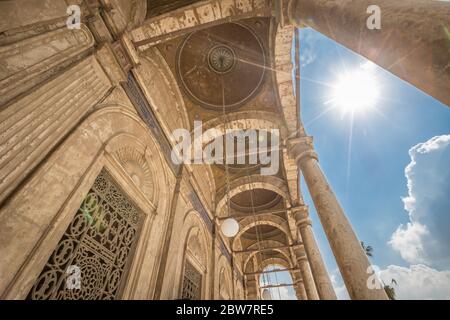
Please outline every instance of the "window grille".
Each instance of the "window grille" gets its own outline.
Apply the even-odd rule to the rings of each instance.
[[[70,300],[80,299],[105,300],[118,298],[122,282],[126,278],[128,265],[133,255],[133,250],[137,241],[140,227],[143,219],[137,208],[130,201],[113,181],[111,177],[106,171],[102,170],[78,210],[29,293],[28,299],[39,300],[45,299]]]

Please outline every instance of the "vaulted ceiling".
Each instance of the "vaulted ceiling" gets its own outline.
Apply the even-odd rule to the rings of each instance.
[[[240,112],[258,119],[260,114],[270,115],[268,120],[283,124],[284,120],[277,98],[278,92],[273,73],[273,56],[271,53],[273,40],[273,22],[270,18],[258,17],[213,26],[161,43],[157,47],[176,77],[183,96],[190,123],[199,120],[221,124],[226,128],[228,121]],[[265,187],[264,183],[260,183],[258,187],[254,185],[231,196],[230,203],[230,212],[241,216],[240,223],[244,230],[229,246],[237,245],[242,250],[254,248],[247,253],[240,253],[241,269],[245,269],[244,263],[255,260],[255,245],[259,243],[269,247],[274,244],[288,245],[291,241],[286,210],[286,205],[291,200],[276,191],[279,186],[271,190]],[[220,164],[211,166],[217,189],[217,202],[226,194],[227,182],[238,185],[232,187],[240,189],[239,183],[246,183],[259,176],[261,165],[247,164],[232,164],[227,167]],[[189,1],[151,1],[148,13],[159,14]],[[258,252],[256,259],[262,261],[269,258],[286,259],[290,254],[289,248],[277,250]],[[287,184],[282,159],[279,158],[280,168],[275,176],[281,183]],[[267,212],[267,218],[257,214]],[[255,269],[258,264],[246,268]],[[246,151],[250,151],[247,144]]]

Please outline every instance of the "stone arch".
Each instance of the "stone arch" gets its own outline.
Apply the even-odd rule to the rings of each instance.
[[[255,189],[265,189],[270,190],[280,195],[285,199],[289,199],[289,193],[288,188],[284,180],[275,176],[261,175],[256,174],[254,175],[241,177],[235,180],[230,183],[230,192],[229,194],[230,198],[237,194],[241,192],[250,190]],[[224,217],[224,210],[226,203],[227,199],[226,192],[226,188],[223,188],[218,191],[216,199],[220,199],[217,203],[216,212],[219,217]]]
[[[285,128],[278,114],[273,112],[265,111],[238,111],[226,115],[226,121],[225,125],[223,116],[214,118],[202,124],[203,126],[203,132],[212,129],[216,129],[209,132],[212,133],[204,136],[203,145],[207,144],[217,137],[225,134],[225,128],[229,130],[246,130],[250,129],[259,130],[269,130],[273,129],[280,130],[280,138],[285,136],[286,134]],[[192,140],[195,144],[194,135],[193,130],[191,133]]]
[[[216,186],[215,181],[211,166],[206,164],[197,165],[193,164],[190,168],[195,179],[199,190],[201,191],[200,193],[204,198],[207,205],[212,212],[215,208],[216,194],[215,195]]]
[[[256,242],[247,247],[247,249],[254,249],[258,247],[259,246],[266,248],[269,247],[274,247],[286,245],[287,244],[277,240],[272,240],[268,239],[270,240],[262,240],[257,243]]]
[[[183,220],[183,226],[180,232],[180,243],[182,255],[181,253],[177,260],[177,264],[178,284],[174,284],[178,289],[172,291],[173,298],[178,298],[181,296],[183,283],[184,271],[187,259],[202,275],[201,294],[202,294],[201,299],[207,298],[207,287],[209,268],[208,268],[211,258],[209,254],[210,250],[208,250],[209,246],[208,244],[207,227],[197,211],[193,210],[189,210],[186,214]]]
[[[266,0],[240,1],[207,0],[196,3],[174,10],[172,15],[165,14],[147,19],[141,27],[137,28],[131,32],[132,38],[139,50],[144,51],[150,47],[167,40],[175,38],[192,31],[193,28],[199,30],[207,28],[211,26],[240,20],[253,17],[262,16],[270,17],[272,14],[270,5],[268,6]]]
[[[3,259],[9,267],[4,272],[0,284],[0,291],[3,297],[16,298],[23,298],[23,292],[33,284],[33,280],[42,269],[48,257],[67,227],[99,172],[107,162],[115,156],[108,151],[114,150],[121,140],[139,149],[145,146],[156,149],[156,140],[149,133],[148,129],[138,116],[127,107],[120,106],[112,102],[100,109],[96,110],[83,120],[48,158],[13,195],[11,199],[2,209],[1,215],[6,219],[5,224],[0,224],[0,233],[12,240],[2,248]],[[148,197],[141,197],[137,187],[125,191],[152,219],[146,219],[137,249],[145,257],[151,257],[158,248],[153,244],[146,244],[154,220],[160,212],[162,217],[168,208],[168,173],[170,169],[157,151],[149,161],[156,161],[155,166],[159,167],[156,180],[161,183],[157,208]],[[133,289],[126,290],[130,296],[150,283],[151,272],[141,273],[140,269],[144,261],[149,269],[155,268],[154,261],[148,261],[144,258],[134,261],[127,286],[139,278]],[[27,233],[27,242],[15,241],[21,235],[13,228],[6,228],[9,223],[22,226],[21,231]],[[111,164],[118,178],[124,181],[133,182],[120,165],[118,169]],[[21,291],[4,291],[8,288],[26,288]],[[37,222],[32,226],[25,222],[30,219]],[[38,221],[32,216],[39,211]],[[51,223],[53,227],[51,231],[46,230]]]
[[[167,63],[157,49],[153,48],[141,55],[140,60],[140,65],[136,67],[134,74],[141,85],[143,91],[157,117],[160,121],[162,127],[172,144],[176,144],[172,136],[173,132],[178,129],[183,129],[190,130],[189,119],[182,94],[175,78]],[[178,116],[176,117],[172,116],[175,111]]]
[[[297,134],[297,129],[298,119],[296,101],[292,79],[292,70],[293,66],[290,52],[291,52],[292,45],[295,29],[293,25],[288,25],[282,26],[275,22],[273,22],[271,26],[275,35],[274,46],[272,53],[272,60],[275,61],[275,72],[273,73],[273,79],[278,92],[277,99],[281,107],[288,130],[289,135],[293,136]]]
[[[204,272],[206,273],[208,264],[210,259],[207,248],[210,246],[208,246],[207,227],[197,211],[191,210],[186,215],[183,222],[183,227],[181,239],[184,239],[183,245],[185,250],[189,249],[189,244],[194,245],[198,247],[191,247],[191,249],[197,249],[196,252],[190,252],[198,255],[195,257],[198,261],[200,266],[202,266]],[[194,237],[198,238],[198,242],[188,243]]]
[[[289,268],[293,266],[293,264],[290,257],[289,252],[285,252],[285,250],[281,249],[273,249],[272,251],[280,254],[284,258],[276,257],[267,257],[262,261],[261,270],[272,264],[264,265],[264,261],[272,259],[281,259],[285,262],[282,266],[286,268]],[[250,263],[255,255],[259,254],[259,252],[252,252],[247,258],[244,263],[244,270],[248,270],[247,265],[248,267]]]
[[[222,298],[227,299],[233,299],[232,284],[231,267],[227,259],[224,255],[220,255],[217,264],[215,276],[215,285],[214,292],[215,298],[222,299]]]
[[[158,176],[158,169],[161,165],[160,159],[155,159],[155,154],[157,154],[157,147],[154,142],[145,144],[139,138],[125,134],[124,134],[114,139],[108,146],[107,151],[112,155],[128,174],[135,184],[154,205],[157,206],[159,200],[160,188],[154,187],[160,182],[154,179]]]
[[[273,267],[277,269],[288,269],[292,268],[292,264],[289,257],[287,261],[282,258],[277,257],[274,257],[270,258],[264,259],[261,266],[262,270],[266,270],[269,267]],[[258,283],[274,284],[271,280],[271,276],[267,277],[264,280],[264,275],[260,274],[258,278]],[[290,271],[278,271],[281,273],[287,272],[289,275],[290,279],[291,280],[286,283],[294,283],[294,279],[292,271],[288,270]],[[284,280],[283,283],[285,283]],[[279,272],[275,273],[276,274]],[[273,290],[272,293],[273,295]]]
[[[237,235],[234,237],[232,246],[233,250],[237,250],[237,244],[240,240],[240,237],[247,231],[252,228],[256,226],[263,225],[269,225],[278,229],[283,232],[286,236],[287,241],[290,241],[290,230],[286,220],[278,216],[267,214],[269,215],[261,215],[249,217],[244,219],[240,221],[240,229]]]
[[[290,258],[282,259],[284,258],[276,257],[269,257],[271,258],[264,259],[261,263],[261,267],[263,270],[268,267],[272,265],[278,265],[284,268],[288,269],[293,267],[294,266]]]
[[[247,247],[247,249],[256,249],[259,247],[263,248],[280,247],[285,245],[287,244],[280,241],[274,240],[261,240],[263,241],[256,242]],[[243,260],[242,265],[246,266],[254,255],[253,254],[249,254]],[[289,248],[279,248],[281,249],[276,249],[278,252],[281,251],[285,253],[288,252]]]

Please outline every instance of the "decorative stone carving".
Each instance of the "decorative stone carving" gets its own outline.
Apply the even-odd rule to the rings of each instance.
[[[115,155],[125,170],[129,175],[133,181],[142,191],[149,199],[153,200],[154,188],[155,188],[151,170],[147,161],[144,154],[143,154],[133,147],[125,146],[115,151]]]
[[[270,16],[271,12],[271,5],[265,0],[208,0],[195,3],[191,5],[175,10],[169,15],[163,15],[151,18],[146,21],[144,25],[132,31],[132,38],[137,47],[142,51],[165,40],[190,32],[194,29],[202,29],[209,27],[213,24],[222,24],[226,21],[227,22],[235,21],[256,16]]]
[[[150,105],[138,83],[132,73],[130,72],[127,78],[127,82],[123,84],[123,86],[133,105],[140,116],[149,129],[156,138],[170,167],[174,173],[178,171],[179,165],[176,165],[171,159],[171,151],[172,151],[170,143],[155,115]]]
[[[203,246],[198,236],[199,235],[194,234],[189,238],[187,248],[189,252],[195,259],[198,263],[204,267],[206,266],[205,248]]]
[[[60,19],[66,19],[67,2],[64,0],[46,0],[32,1],[30,4],[30,0],[15,0],[13,1],[0,1],[0,34],[13,30],[22,29],[25,27],[30,26],[36,28],[43,24]]]
[[[178,50],[176,61],[176,71],[185,93],[194,102],[205,108],[222,112],[224,104],[227,109],[238,108],[253,98],[262,86],[264,80],[266,61],[266,56],[263,43],[252,29],[245,25],[236,23],[228,23],[223,25],[202,30],[189,34],[181,44]],[[240,43],[246,43],[245,48]]]
[[[123,70],[126,72],[130,71],[132,67],[132,64],[122,43],[121,40],[119,40],[112,43],[112,48],[114,51],[116,58],[118,61]]]
[[[127,81],[127,72],[122,68],[112,44],[104,43],[98,49],[95,54],[97,59],[105,71],[111,81],[114,85],[118,85],[123,82]]]
[[[296,223],[298,227],[305,225],[312,225],[312,222],[310,218],[309,219],[308,206],[304,205],[303,205],[291,208],[293,216],[294,216]]]
[[[277,85],[278,99],[280,105],[290,134],[292,135],[296,133],[298,120],[297,109],[292,80],[292,72],[293,68],[291,52],[293,37],[295,28],[291,25],[282,26],[278,25],[275,38],[274,50],[272,54],[275,65],[274,80]]]
[[[138,237],[139,227],[142,222],[141,215],[136,208],[126,197],[104,169],[98,177],[60,241],[53,252],[43,270],[30,291],[28,298],[35,300],[47,299],[68,300],[88,299],[99,300],[119,299],[121,282],[126,278],[128,265],[133,254],[133,247]],[[67,270],[72,266],[79,268],[79,287],[69,287],[67,282],[78,274],[70,274]]]
[[[94,40],[90,32],[85,25],[81,25],[81,29],[76,29],[70,30],[66,27],[52,31],[16,42],[5,46],[0,47],[0,106],[4,104],[20,94],[56,74],[75,60],[84,52],[85,52],[94,45]]]
[[[202,296],[201,290],[202,286],[202,274],[186,259],[185,264],[183,279],[182,295],[181,296],[182,299],[195,300],[200,300]]]
[[[91,108],[104,97],[111,85],[109,80],[94,57],[89,57],[76,65],[59,76],[8,107],[0,111],[0,203],[22,180],[47,154],[64,136],[87,112]]]
[[[300,167],[303,161],[303,160],[311,158],[318,160],[317,154],[314,150],[313,143],[313,138],[309,136],[303,136],[301,137],[288,139],[287,144],[290,155],[295,161]]]
[[[208,61],[211,68],[216,72],[220,74],[226,73],[232,69],[235,64],[235,55],[233,49],[225,45],[219,45],[214,47],[210,51],[208,55]]]

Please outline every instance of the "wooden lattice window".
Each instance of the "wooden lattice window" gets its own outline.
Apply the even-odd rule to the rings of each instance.
[[[28,299],[97,299],[117,299],[123,283],[126,278],[129,265],[137,240],[143,217],[133,203],[128,199],[106,171],[102,170],[52,254],[28,295]],[[78,269],[80,278],[79,285],[75,288],[68,285],[68,278],[75,276],[67,271],[72,270],[74,266]]]
[[[185,266],[183,280],[182,295],[182,299],[195,300],[200,300],[201,298],[202,276],[200,272],[187,260],[185,262]]]

